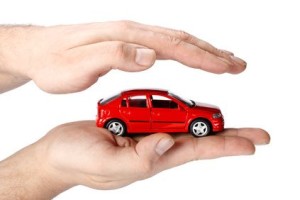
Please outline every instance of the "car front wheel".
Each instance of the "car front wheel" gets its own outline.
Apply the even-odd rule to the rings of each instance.
[[[107,123],[106,127],[109,131],[115,135],[120,136],[124,136],[126,132],[126,128],[125,124],[122,121],[118,120],[112,120]]]
[[[194,121],[193,121],[190,126],[189,129],[190,132],[193,136],[198,137],[202,137],[207,135],[211,132],[211,128],[210,123],[206,120],[202,119],[198,119]]]

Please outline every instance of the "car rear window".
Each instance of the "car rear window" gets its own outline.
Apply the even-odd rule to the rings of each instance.
[[[147,108],[147,99],[145,95],[140,95],[136,96],[132,96],[128,98],[129,107],[143,108]]]
[[[114,100],[120,96],[120,94],[119,94],[106,98],[102,99],[98,102],[102,105],[104,105]]]

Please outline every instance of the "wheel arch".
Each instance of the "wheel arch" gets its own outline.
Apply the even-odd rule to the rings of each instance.
[[[189,121],[187,128],[188,132],[189,130],[191,125],[194,121],[199,120],[203,120],[207,122],[208,122],[209,125],[212,131],[212,123],[210,122],[211,121],[206,118],[202,117],[198,117],[196,118],[195,118]]]
[[[108,118],[104,124],[104,128],[106,128],[107,124],[111,121],[113,120],[117,120],[123,123],[126,129],[128,128],[128,127],[125,121],[119,118],[110,118],[109,120]]]

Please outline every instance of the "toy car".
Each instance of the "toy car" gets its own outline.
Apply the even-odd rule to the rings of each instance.
[[[136,89],[122,92],[112,97],[105,99],[101,99],[98,103],[98,112],[96,122],[98,127],[106,128],[114,134],[120,136],[127,134],[136,134],[145,133],[164,132],[169,133],[188,132],[197,137],[205,136],[213,132],[223,131],[224,127],[224,123],[223,116],[219,108],[215,106],[196,102],[192,100],[186,100],[176,95],[164,90],[142,89]]]

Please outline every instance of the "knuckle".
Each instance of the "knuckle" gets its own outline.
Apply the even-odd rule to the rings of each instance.
[[[172,45],[178,46],[187,41],[188,41],[192,40],[192,36],[186,32],[181,30],[172,30],[173,32],[172,34],[168,36],[168,39]]]
[[[191,39],[192,37],[190,34],[182,30],[175,30],[175,35],[179,38],[184,41],[187,41]]]
[[[177,37],[172,36],[168,36],[168,40],[173,47],[173,45],[176,46],[180,46],[184,41],[181,39]]]
[[[216,48],[212,48],[212,51],[215,52],[216,55],[226,59],[231,60],[231,56],[227,54],[227,53],[222,50]]]
[[[122,21],[117,21],[116,24],[118,28],[122,31],[127,30],[131,28],[133,24],[133,22],[128,20],[120,20]]]
[[[113,44],[112,47],[112,56],[113,56],[119,59],[123,59],[129,56],[130,54],[129,48],[128,47],[125,43],[121,42],[115,42],[114,46]]]

